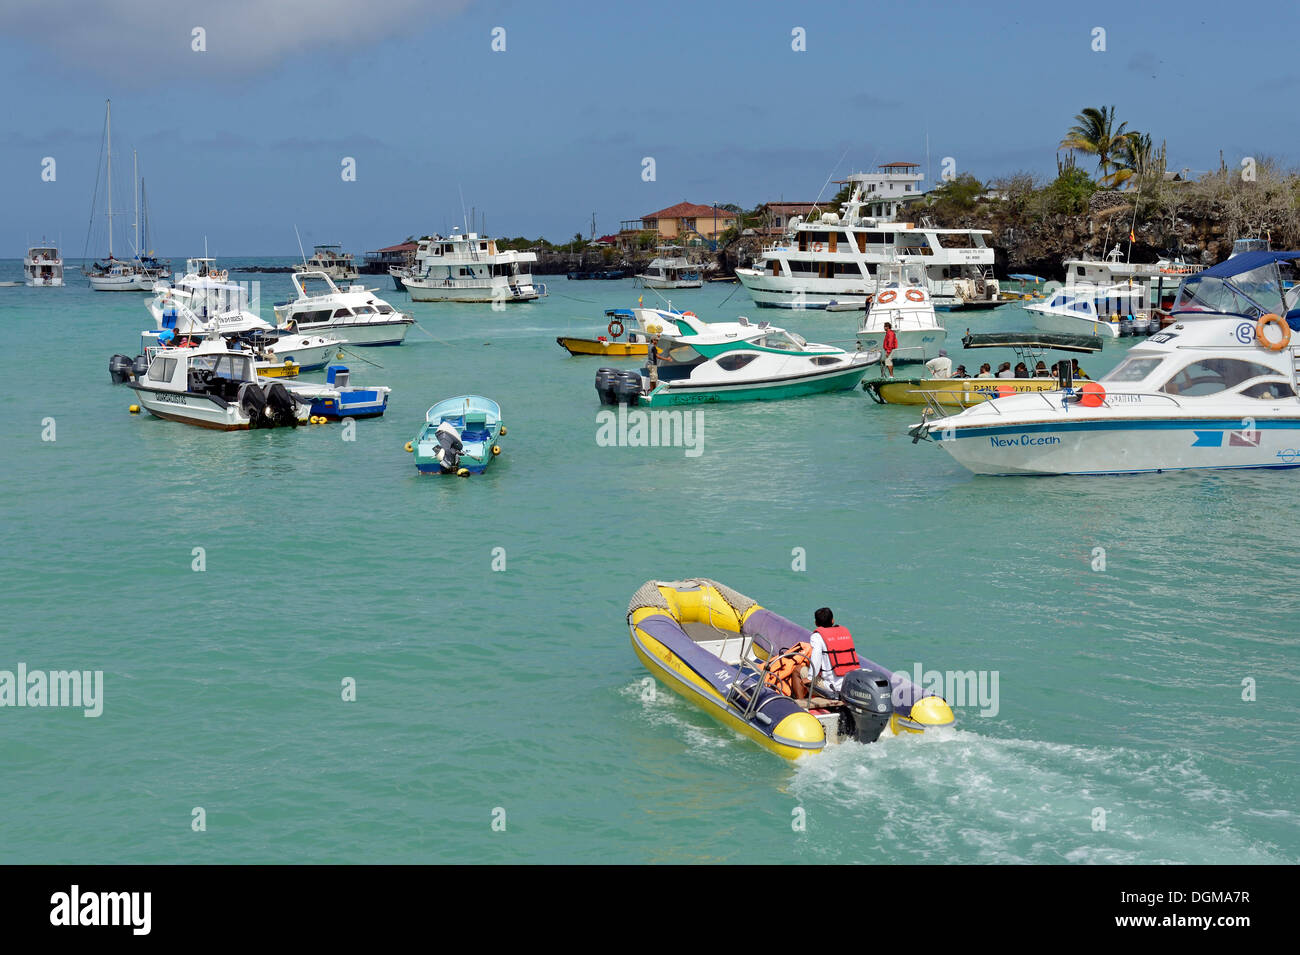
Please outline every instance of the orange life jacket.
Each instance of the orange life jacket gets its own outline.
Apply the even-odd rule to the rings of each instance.
[[[826,645],[834,675],[838,677],[861,667],[850,632],[847,628],[837,625],[829,627],[817,627],[817,631],[822,637]]]
[[[764,683],[783,695],[798,699],[806,698],[808,687],[800,672],[804,667],[808,666],[811,659],[812,649],[811,645],[805,642],[800,642],[780,653],[789,654],[765,669]]]

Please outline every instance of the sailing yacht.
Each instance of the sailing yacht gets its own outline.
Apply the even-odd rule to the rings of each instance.
[[[140,225],[139,192],[135,193],[136,209],[135,224],[135,250],[133,260],[123,260],[115,257],[113,241],[113,218],[121,215],[113,211],[111,122],[111,100],[107,100],[106,105],[105,139],[107,164],[106,213],[108,237],[108,255],[106,261],[96,261],[89,267],[83,265],[82,270],[87,277],[92,289],[98,291],[151,291],[156,280],[165,277],[166,269],[156,262],[149,268],[145,267],[140,255],[139,232]],[[138,183],[138,163],[135,170],[135,178]]]

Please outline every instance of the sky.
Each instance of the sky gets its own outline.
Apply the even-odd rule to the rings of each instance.
[[[1300,166],[1300,126],[1295,122],[1300,4],[1264,2],[1238,8],[1206,0],[1086,6],[1029,2],[793,4],[763,0],[659,3],[442,0],[39,0],[0,0],[2,222],[0,257],[17,257],[44,235],[57,240],[68,258],[106,254],[102,181],[96,228],[88,229],[103,139],[105,100],[112,99],[115,206],[118,250],[130,225],[132,149],[146,182],[154,248],[159,254],[232,256],[297,255],[296,225],[305,244],[340,243],[355,254],[465,223],[472,208],[491,234],[569,240],[577,232],[615,233],[620,223],[685,200],[701,204],[815,200],[835,193],[834,178],[900,159],[928,163],[932,185],[944,158],[984,181],[1022,171],[1054,178],[1058,143],[1082,107],[1114,104],[1121,119],[1168,145],[1170,167],[1203,171],[1253,155]],[[346,159],[354,160],[355,180],[344,179]]]

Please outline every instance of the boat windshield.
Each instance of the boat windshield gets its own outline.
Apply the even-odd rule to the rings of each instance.
[[[1169,394],[1188,396],[1202,396],[1216,394],[1237,386],[1252,379],[1265,376],[1280,377],[1279,371],[1264,365],[1239,359],[1225,358],[1207,358],[1192,363],[1183,368],[1168,381],[1161,390]]]
[[[1115,368],[1101,377],[1100,381],[1123,382],[1136,382],[1146,379],[1163,360],[1163,358],[1136,358],[1130,357]]]
[[[792,333],[781,331],[771,331],[754,342],[757,346],[782,351],[799,351],[806,345],[806,341]]]
[[[1279,307],[1281,299],[1276,266],[1271,263],[1227,278],[1196,276],[1185,280],[1180,287],[1173,311],[1210,312],[1241,315],[1256,318]]]

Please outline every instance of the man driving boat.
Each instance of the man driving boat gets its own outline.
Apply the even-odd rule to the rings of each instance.
[[[850,632],[847,628],[836,625],[831,609],[824,607],[815,611],[814,618],[816,625],[810,639],[813,649],[811,663],[814,687],[820,684],[838,694],[845,674],[861,667]]]

